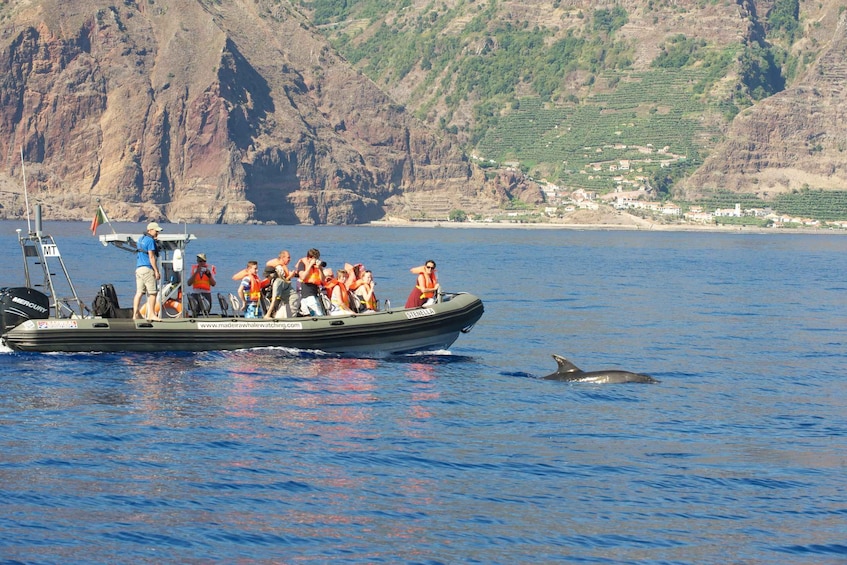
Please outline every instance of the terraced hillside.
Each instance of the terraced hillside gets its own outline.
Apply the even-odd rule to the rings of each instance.
[[[636,184],[670,164],[677,163],[694,168],[701,162],[700,153],[710,137],[720,135],[716,127],[707,125],[700,117],[711,109],[694,90],[707,72],[694,70],[660,70],[629,74],[614,91],[585,98],[583,103],[566,105],[544,104],[538,97],[521,99],[517,108],[501,118],[486,133],[477,146],[476,153],[481,159],[503,162],[517,161],[526,166],[529,174],[571,188],[583,188],[604,192],[614,188],[626,180]]]
[[[766,201],[751,193],[737,193],[726,191],[717,191],[706,198],[697,202],[707,211],[712,212],[717,209],[725,209],[732,208],[739,203],[743,209],[758,208],[769,208],[777,213],[796,218],[806,218],[827,221],[847,221],[847,191],[827,191],[803,189],[778,195],[771,200]]]
[[[662,194],[684,199],[726,188],[769,198],[807,186],[831,191],[847,185],[847,174],[841,166],[846,126],[835,109],[844,101],[831,85],[843,72],[846,6],[836,1],[809,3],[798,0],[734,1],[660,0],[601,3],[579,0],[556,1],[446,0],[436,3],[369,0],[299,0],[300,6],[347,59],[424,122],[456,138],[479,163],[489,166],[507,165],[565,188],[585,188],[602,192],[648,184]],[[768,130],[778,129],[786,142],[770,147]],[[726,136],[739,117],[742,125]],[[761,106],[768,118],[757,119]]]

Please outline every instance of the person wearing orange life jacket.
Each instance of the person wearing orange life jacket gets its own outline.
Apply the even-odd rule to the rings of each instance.
[[[204,313],[208,314],[212,304],[211,288],[215,286],[217,282],[215,278],[216,270],[214,266],[207,264],[207,258],[205,253],[199,253],[196,257],[197,263],[192,266],[191,275],[187,281],[187,285],[193,288],[193,292],[189,294],[191,300],[199,299],[201,308]]]
[[[298,261],[294,269],[295,276],[299,277],[301,289],[301,313],[313,316],[322,316],[326,315],[320,296],[324,278],[321,270],[327,265],[320,260],[320,251],[314,247],[307,252],[307,255]]]
[[[260,301],[262,288],[270,282],[266,279],[263,281],[258,278],[258,261],[248,261],[246,269],[247,274],[242,280],[238,290],[238,295],[241,300],[245,318],[261,318],[262,314]]]
[[[324,283],[331,305],[330,315],[345,315],[354,313],[350,305],[349,292],[344,282],[348,279],[348,273],[344,270],[338,270],[335,277],[332,277],[332,272],[329,268],[325,270],[327,271]]]
[[[415,288],[412,289],[405,305],[406,308],[415,308],[428,305],[433,303],[436,295],[440,290],[440,286],[437,279],[436,268],[436,262],[428,259],[423,267],[415,267],[409,270],[418,275]]]
[[[354,291],[365,312],[372,311],[376,311],[378,308],[378,301],[374,292],[374,288],[375,284],[371,270],[365,270],[362,274],[360,281],[360,283]]]

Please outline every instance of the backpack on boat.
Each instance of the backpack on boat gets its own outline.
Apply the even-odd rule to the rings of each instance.
[[[131,317],[131,309],[126,309],[120,308],[117,294],[113,285],[108,283],[102,285],[92,304],[92,310],[95,316],[99,316],[105,318],[127,318]]]

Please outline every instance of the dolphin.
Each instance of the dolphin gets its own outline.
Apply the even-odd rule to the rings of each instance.
[[[608,370],[584,372],[565,358],[561,356],[553,354],[552,357],[558,362],[558,368],[556,372],[543,377],[543,379],[548,380],[591,383],[602,384],[614,384],[634,382],[635,383],[658,383],[659,381],[648,375],[619,370]]]

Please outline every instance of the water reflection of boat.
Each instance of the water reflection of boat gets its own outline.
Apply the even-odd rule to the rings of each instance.
[[[93,315],[77,295],[56,243],[51,236],[42,233],[39,211],[34,232],[18,235],[24,258],[26,286],[0,289],[0,336],[4,345],[14,350],[41,352],[138,351],[146,352],[230,350],[263,347],[281,347],[358,356],[375,356],[447,349],[482,317],[484,308],[481,299],[467,293],[445,293],[432,305],[416,309],[394,308],[372,313],[321,317],[302,317],[283,319],[250,319],[224,314],[197,316],[184,303],[181,310],[191,317],[167,318],[155,321]],[[190,234],[160,234],[163,270],[172,285],[180,286],[181,259],[188,243],[197,238]],[[135,235],[110,234],[99,237],[103,243],[135,251]],[[44,284],[33,284],[31,269],[39,265],[44,275]],[[184,301],[187,293],[175,292]],[[65,281],[56,276],[60,269]]]

